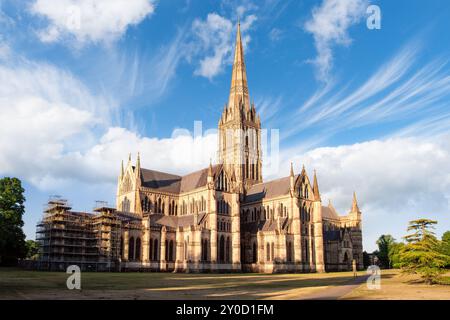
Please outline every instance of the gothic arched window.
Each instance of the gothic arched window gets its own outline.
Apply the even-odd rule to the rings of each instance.
[[[122,236],[120,239],[120,256],[122,260],[123,258],[123,253],[124,249],[123,251],[124,241]]]
[[[155,239],[154,242],[154,247],[153,251],[154,257],[153,259],[154,261],[158,261],[159,260],[158,255],[159,250],[158,249],[158,239]]]
[[[174,261],[173,248],[174,250],[174,244],[173,240],[170,240],[169,245],[169,261],[172,261],[170,262]]]
[[[153,252],[153,238],[150,239],[149,252],[149,259],[150,261],[154,260],[153,257],[154,259]]]
[[[271,259],[274,260],[274,244],[272,241],[271,248]]]
[[[225,250],[225,242],[223,234],[220,238],[219,245],[219,260],[220,262],[224,262],[225,258],[225,254],[224,256]]]
[[[130,237],[132,238],[129,238],[128,255],[128,259],[129,261],[133,261],[135,259],[134,250],[135,246],[135,242],[134,237]]]
[[[227,237],[226,244],[226,262],[230,262],[231,250],[230,239],[231,238]]]
[[[135,257],[135,260],[140,260],[141,248],[141,241],[139,237],[137,238],[136,239]]]
[[[126,197],[125,196],[122,202],[122,211],[125,212],[130,212],[130,200]]]

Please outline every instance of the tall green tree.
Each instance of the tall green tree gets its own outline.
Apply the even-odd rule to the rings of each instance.
[[[402,247],[399,254],[400,266],[404,272],[412,274],[419,274],[425,282],[430,284],[436,282],[441,274],[445,271],[445,267],[449,261],[449,256],[441,253],[441,245],[440,241],[436,239],[432,230],[437,223],[437,221],[426,219],[417,219],[419,220],[410,221],[408,229],[411,233],[403,238],[408,242],[404,247]]]
[[[390,235],[381,235],[377,241],[376,242],[379,248],[377,257],[378,257],[380,263],[383,268],[391,268],[392,266],[389,259],[389,252],[391,247],[396,243],[394,238]]]
[[[24,204],[25,200],[24,193],[20,179],[6,177],[1,179],[0,180],[0,264],[7,265],[16,263],[18,258],[22,258],[26,255],[25,236],[22,230],[23,224],[24,224],[22,219],[25,209]]]
[[[424,240],[429,237],[435,237],[434,231],[431,231],[436,227],[434,227],[437,223],[437,221],[428,219],[418,219],[409,222],[409,226],[408,226],[407,230],[412,232],[404,237],[407,242],[412,243]]]
[[[448,231],[443,234],[441,244],[441,253],[446,254],[444,255],[450,256],[450,231]],[[450,268],[450,260],[446,267],[449,268]]]
[[[27,240],[25,244],[26,246],[26,258],[29,259],[36,259],[39,249],[39,245],[37,241],[31,240]]]

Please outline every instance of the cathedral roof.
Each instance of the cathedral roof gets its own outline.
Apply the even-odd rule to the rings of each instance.
[[[193,225],[194,225],[194,215],[168,216],[169,215],[159,214],[151,214],[150,217],[151,221],[151,225],[158,225],[175,228],[182,227],[187,227]],[[198,223],[200,223],[203,219],[206,214],[204,213],[199,213],[198,216]]]
[[[289,194],[290,190],[290,176],[285,177],[270,181],[253,185],[248,189],[244,202],[248,203],[262,200],[264,198],[273,198],[275,197]]]
[[[255,233],[258,231],[273,231],[277,230],[278,226],[278,224],[277,220],[263,220],[265,221],[260,221],[252,223],[246,223],[242,225],[241,230],[244,232],[248,232]],[[289,225],[290,224],[290,220],[286,217],[281,217],[280,225],[282,230],[286,229]]]
[[[172,193],[184,193],[206,185],[209,167],[197,171],[184,176],[180,176],[149,169],[141,169],[141,178],[142,186],[153,189],[156,189],[160,191]],[[222,165],[215,165],[211,167],[214,177],[220,170]]]
[[[142,186],[149,188],[156,189],[163,191],[176,193],[179,192],[180,180],[183,178],[180,176],[171,174],[158,171],[141,168],[141,178]]]
[[[339,217],[334,207],[330,204],[329,206],[322,206],[322,217],[326,219],[334,219],[338,220],[339,218]]]
[[[206,185],[207,183],[207,179],[209,168],[209,167],[197,171],[189,174],[182,177],[181,183],[180,190],[181,193],[190,191],[195,189]],[[221,165],[216,165],[212,166],[212,171],[214,178],[220,170],[221,169]]]

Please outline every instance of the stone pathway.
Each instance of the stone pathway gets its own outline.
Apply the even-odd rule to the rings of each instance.
[[[350,281],[346,284],[337,286],[335,287],[331,286],[317,292],[305,296],[301,296],[296,299],[301,300],[336,300],[344,296],[361,285],[361,284],[365,282],[368,276],[360,276]]]

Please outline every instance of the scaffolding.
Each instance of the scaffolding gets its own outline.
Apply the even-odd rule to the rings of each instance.
[[[120,267],[120,245],[121,223],[115,213],[115,209],[103,205],[94,209],[94,213],[79,212],[71,211],[71,207],[67,200],[55,196],[50,198],[44,211],[43,219],[37,223],[36,239],[39,244],[39,255],[38,268],[42,270],[65,270],[70,265],[77,265],[84,271],[114,271]]]

